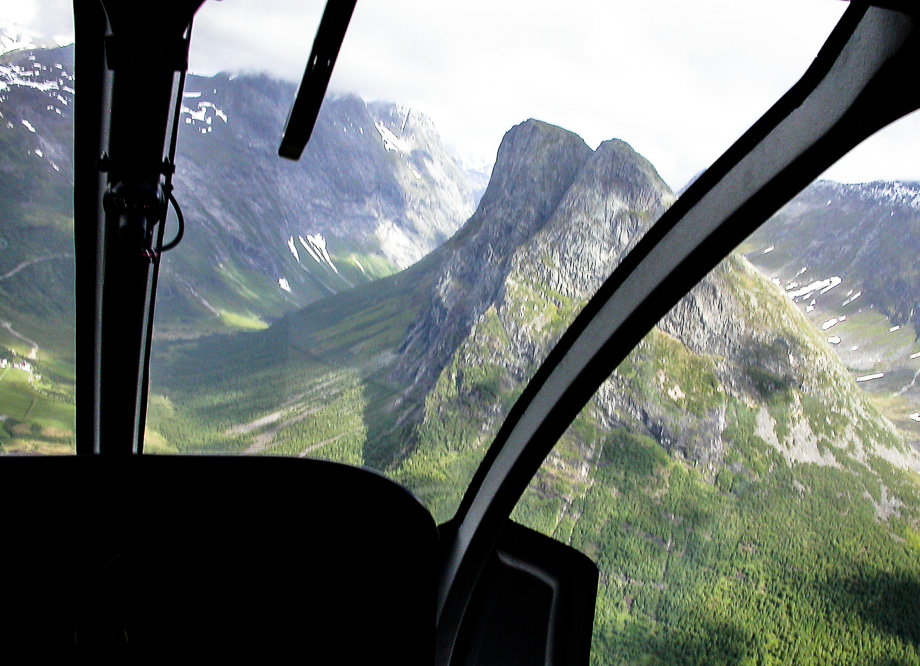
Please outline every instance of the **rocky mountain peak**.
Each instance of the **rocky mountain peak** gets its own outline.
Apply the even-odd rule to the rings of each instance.
[[[575,133],[532,119],[514,127],[506,133],[500,146],[491,180],[476,212],[452,240],[439,250],[439,264],[430,286],[426,304],[411,325],[401,349],[402,357],[394,375],[420,390],[430,388],[460,342],[468,336],[471,326],[496,299],[509,271],[511,258],[517,249],[544,226],[592,154],[591,149]]]
[[[487,213],[492,206],[506,206],[508,198],[533,210],[537,217],[547,217],[555,207],[559,198],[568,188],[592,151],[579,136],[566,130],[534,119],[530,119],[510,129],[505,135],[500,145],[489,186],[483,197],[480,208]]]
[[[547,287],[568,297],[583,298],[595,291],[649,227],[674,200],[673,194],[650,163],[624,142],[614,139],[603,142],[587,161],[555,212],[539,240],[530,251],[531,257],[522,261],[534,265],[537,252],[551,270],[544,271]]]

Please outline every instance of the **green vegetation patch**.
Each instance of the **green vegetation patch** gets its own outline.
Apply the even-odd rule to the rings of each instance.
[[[250,313],[241,313],[224,310],[221,310],[220,314],[221,320],[226,326],[244,330],[265,330],[269,325],[257,316]]]

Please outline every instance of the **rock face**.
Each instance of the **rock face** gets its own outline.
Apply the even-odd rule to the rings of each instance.
[[[514,376],[521,378],[528,377],[547,354],[565,325],[574,317],[576,304],[580,304],[594,293],[644,233],[674,199],[671,192],[649,163],[623,141],[611,140],[601,144],[586,161],[545,227],[515,256],[509,281],[495,305],[498,318],[509,335],[514,351]]]
[[[188,77],[176,192],[196,213],[200,232],[183,254],[174,253],[175,273],[208,284],[195,274],[207,265],[210,281],[231,285],[224,272],[240,272],[263,304],[243,302],[254,311],[268,305],[271,314],[278,314],[347,288],[410,266],[446,240],[473,211],[473,192],[454,161],[446,152],[430,119],[411,109],[383,103],[367,104],[356,96],[330,97],[323,104],[314,132],[301,160],[295,163],[276,157],[277,145],[294,87],[265,77],[234,77],[219,75],[210,79]],[[231,288],[229,296],[239,301],[242,290]]]
[[[546,354],[556,338],[546,331],[561,332],[560,311],[593,293],[643,233],[674,197],[649,163],[621,141],[607,141],[594,152],[574,133],[531,119],[509,131],[502,142],[491,182],[476,213],[454,239],[438,253],[441,262],[425,304],[408,330],[395,375],[401,383],[411,383],[415,390],[426,394],[474,324],[490,311],[496,312],[501,326],[508,333],[509,345],[501,351],[503,367],[521,380]],[[529,298],[521,291],[539,288],[541,302],[524,302]]]
[[[452,240],[432,257],[431,278],[421,295],[423,304],[408,329],[392,374],[411,415],[421,423],[421,446],[426,439],[443,440],[441,423],[474,422],[481,434],[495,431],[520,390],[581,307],[675,198],[650,164],[622,141],[610,140],[593,152],[572,134],[533,120],[509,130],[502,145],[489,187],[476,214]],[[650,438],[677,455],[699,464],[721,466],[731,450],[738,410],[750,410],[762,437],[791,461],[836,465],[836,456],[862,456],[868,451],[918,467],[892,427],[865,405],[848,374],[817,333],[778,288],[766,281],[742,257],[733,257],[711,273],[681,301],[600,389],[592,404],[596,417],[607,429],[624,429]],[[849,418],[853,424],[884,423],[870,437],[863,428],[842,426]],[[829,437],[827,409],[840,420],[841,428]],[[475,435],[478,447],[489,435]]]
[[[411,383],[416,391],[427,392],[474,323],[496,299],[508,275],[514,253],[547,223],[592,153],[583,140],[573,133],[533,120],[529,120],[512,129],[506,134],[499,149],[493,176],[476,212],[454,239],[438,252],[439,264],[424,306],[410,326],[400,351],[402,358],[395,373],[399,381]]]
[[[225,231],[259,231],[247,218],[269,221],[284,243],[291,236],[322,233],[328,242],[378,255],[397,269],[408,267],[448,238],[473,211],[472,192],[451,157],[445,152],[432,121],[414,110],[385,103],[366,104],[356,96],[333,97],[325,100],[312,137],[300,162],[283,161],[274,156],[287,109],[293,98],[293,86],[264,77],[232,77],[220,75],[211,79],[189,77],[186,87],[186,133],[180,138],[179,181]],[[235,194],[226,202],[221,199],[228,193]]]

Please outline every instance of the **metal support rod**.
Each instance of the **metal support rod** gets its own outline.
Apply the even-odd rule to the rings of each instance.
[[[106,176],[104,186],[97,192],[96,209],[103,222],[96,249],[102,265],[96,279],[101,288],[96,294],[97,334],[93,352],[99,365],[93,453],[127,455],[142,453],[146,418],[148,371],[148,348],[152,325],[158,228],[165,215],[164,162],[169,155],[176,115],[174,102],[181,93],[181,73],[187,68],[189,25],[202,0],[185,0],[146,14],[137,11],[136,5],[122,0],[101,0],[108,23],[105,39],[106,90],[110,98],[109,131],[102,134],[98,155],[102,155],[99,166]]]

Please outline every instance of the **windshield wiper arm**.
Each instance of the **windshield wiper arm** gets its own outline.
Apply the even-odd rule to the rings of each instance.
[[[357,0],[328,0],[314,41],[312,50],[299,88],[287,120],[278,154],[282,157],[296,161],[300,158],[313,130],[331,75],[335,62],[351,18]]]

